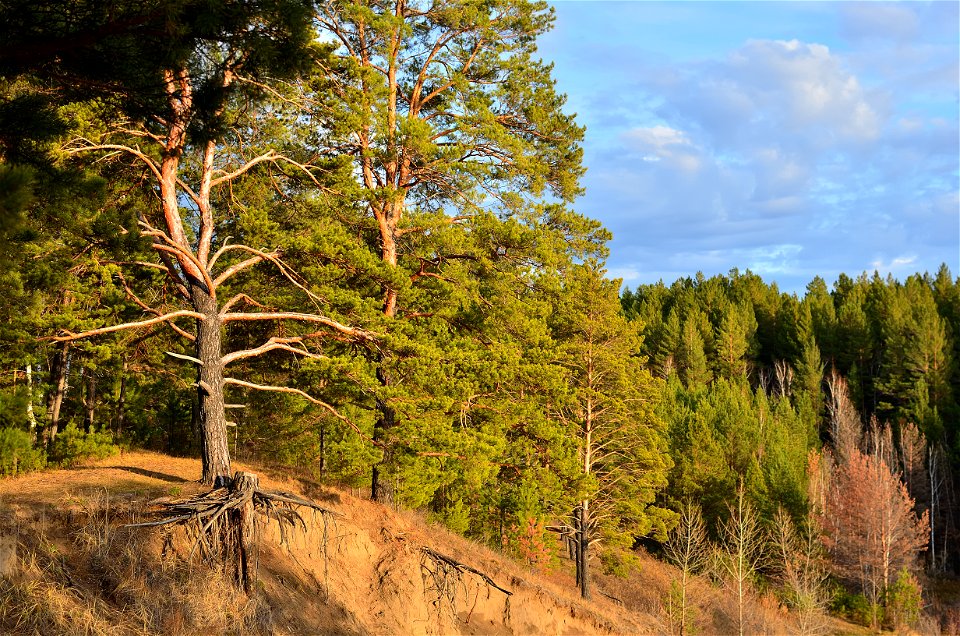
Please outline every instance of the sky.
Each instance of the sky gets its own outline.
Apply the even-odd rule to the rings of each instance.
[[[675,2],[555,0],[555,28],[539,40],[539,55],[553,63],[558,90],[568,95],[567,107],[586,128],[584,195],[574,205],[579,212],[600,220],[614,233],[607,271],[630,287],[703,273],[707,276],[748,269],[787,292],[800,293],[817,274],[831,285],[840,273],[878,272],[902,279],[917,271],[935,273],[943,262],[960,274],[960,2]]]

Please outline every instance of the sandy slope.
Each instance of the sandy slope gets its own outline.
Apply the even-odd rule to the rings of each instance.
[[[307,514],[307,532],[290,534],[284,546],[275,525],[264,529],[259,560],[259,587],[253,601],[222,591],[224,609],[218,608],[215,594],[202,603],[196,599],[215,586],[213,576],[196,566],[189,570],[192,580],[176,579],[192,543],[180,535],[164,546],[158,531],[140,530],[137,538],[119,526],[147,514],[144,501],[199,492],[199,463],[191,460],[138,451],[75,470],[42,472],[0,481],[0,534],[19,536],[21,564],[0,590],[11,607],[44,606],[37,611],[66,614],[26,622],[13,611],[0,612],[0,631],[13,625],[26,633],[43,632],[48,624],[75,633],[168,633],[405,634],[623,634],[662,633],[665,627],[653,616],[629,610],[605,600],[583,604],[571,591],[488,550],[420,520],[413,514],[397,512],[343,492],[249,466],[235,467],[260,473],[263,488],[297,492],[321,502],[338,514],[333,518]],[[426,546],[484,572],[513,595],[496,590],[475,575],[446,573],[421,551]],[[136,597],[185,594],[179,601]],[[118,553],[121,539],[143,543]],[[76,617],[89,614],[89,626],[79,626]],[[135,593],[133,576],[146,580]]]

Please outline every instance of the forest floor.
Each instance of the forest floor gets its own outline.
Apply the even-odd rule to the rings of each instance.
[[[414,512],[397,511],[287,472],[235,463],[235,469],[259,473],[262,488],[308,496],[337,515],[305,514],[305,530],[281,533],[274,522],[263,527],[257,559],[258,582],[250,597],[236,590],[227,574],[188,558],[193,542],[185,531],[127,527],[123,524],[146,520],[158,501],[201,493],[199,461],[134,451],[83,467],[33,473],[0,481],[0,633],[47,634],[669,634],[664,604],[673,574],[669,567],[644,554],[640,571],[625,579],[596,575],[596,599],[586,603],[577,596],[566,560],[546,572],[534,570],[428,522]],[[694,591],[700,634],[735,633],[735,607],[721,590],[699,581]],[[749,612],[755,633],[783,634],[796,632],[792,617],[770,597],[753,601]],[[423,548],[445,555],[486,575],[509,596],[471,572],[446,569]],[[823,626],[831,633],[869,633],[853,625],[833,620]]]

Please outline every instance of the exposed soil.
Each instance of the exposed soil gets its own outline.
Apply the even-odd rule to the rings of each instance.
[[[260,633],[283,634],[628,634],[665,633],[665,627],[654,614],[636,611],[603,597],[592,603],[581,602],[564,574],[542,576],[496,553],[425,522],[412,513],[397,512],[348,493],[270,471],[239,464],[234,468],[260,473],[261,488],[288,491],[310,497],[337,512],[336,518],[305,512],[306,532],[280,533],[274,522],[263,527],[258,563],[259,584],[251,600],[232,590],[225,576],[187,558],[193,541],[182,531],[167,533],[158,529],[124,529],[123,524],[145,519],[152,501],[201,493],[199,461],[136,451],[77,469],[34,473],[0,481],[0,536],[14,536],[18,544],[17,566],[0,584],[0,633],[154,633],[173,634]],[[422,552],[425,546],[484,573],[512,595],[504,594],[473,573],[452,571]]]

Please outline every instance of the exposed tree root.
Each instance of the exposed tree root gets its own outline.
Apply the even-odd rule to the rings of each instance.
[[[156,513],[164,516],[158,520],[127,525],[127,527],[140,527],[183,526],[194,538],[189,560],[199,551],[202,558],[209,561],[219,560],[234,567],[237,583],[249,593],[256,579],[260,539],[263,525],[272,519],[278,524],[282,544],[289,544],[290,533],[296,530],[307,531],[307,525],[300,511],[305,508],[320,514],[324,523],[322,540],[326,574],[327,522],[339,514],[312,501],[291,493],[260,490],[257,475],[237,471],[229,487],[221,487],[188,498],[162,503]]]
[[[514,593],[502,587],[495,583],[491,577],[477,569],[465,564],[423,545],[420,550],[422,556],[421,567],[425,583],[429,579],[430,583],[427,589],[436,591],[438,604],[445,600],[449,606],[453,617],[457,617],[457,606],[459,591],[466,593],[466,586],[463,580],[463,573],[472,574],[482,579],[485,584],[505,594],[504,619],[505,624],[509,624],[510,616],[510,598]]]

